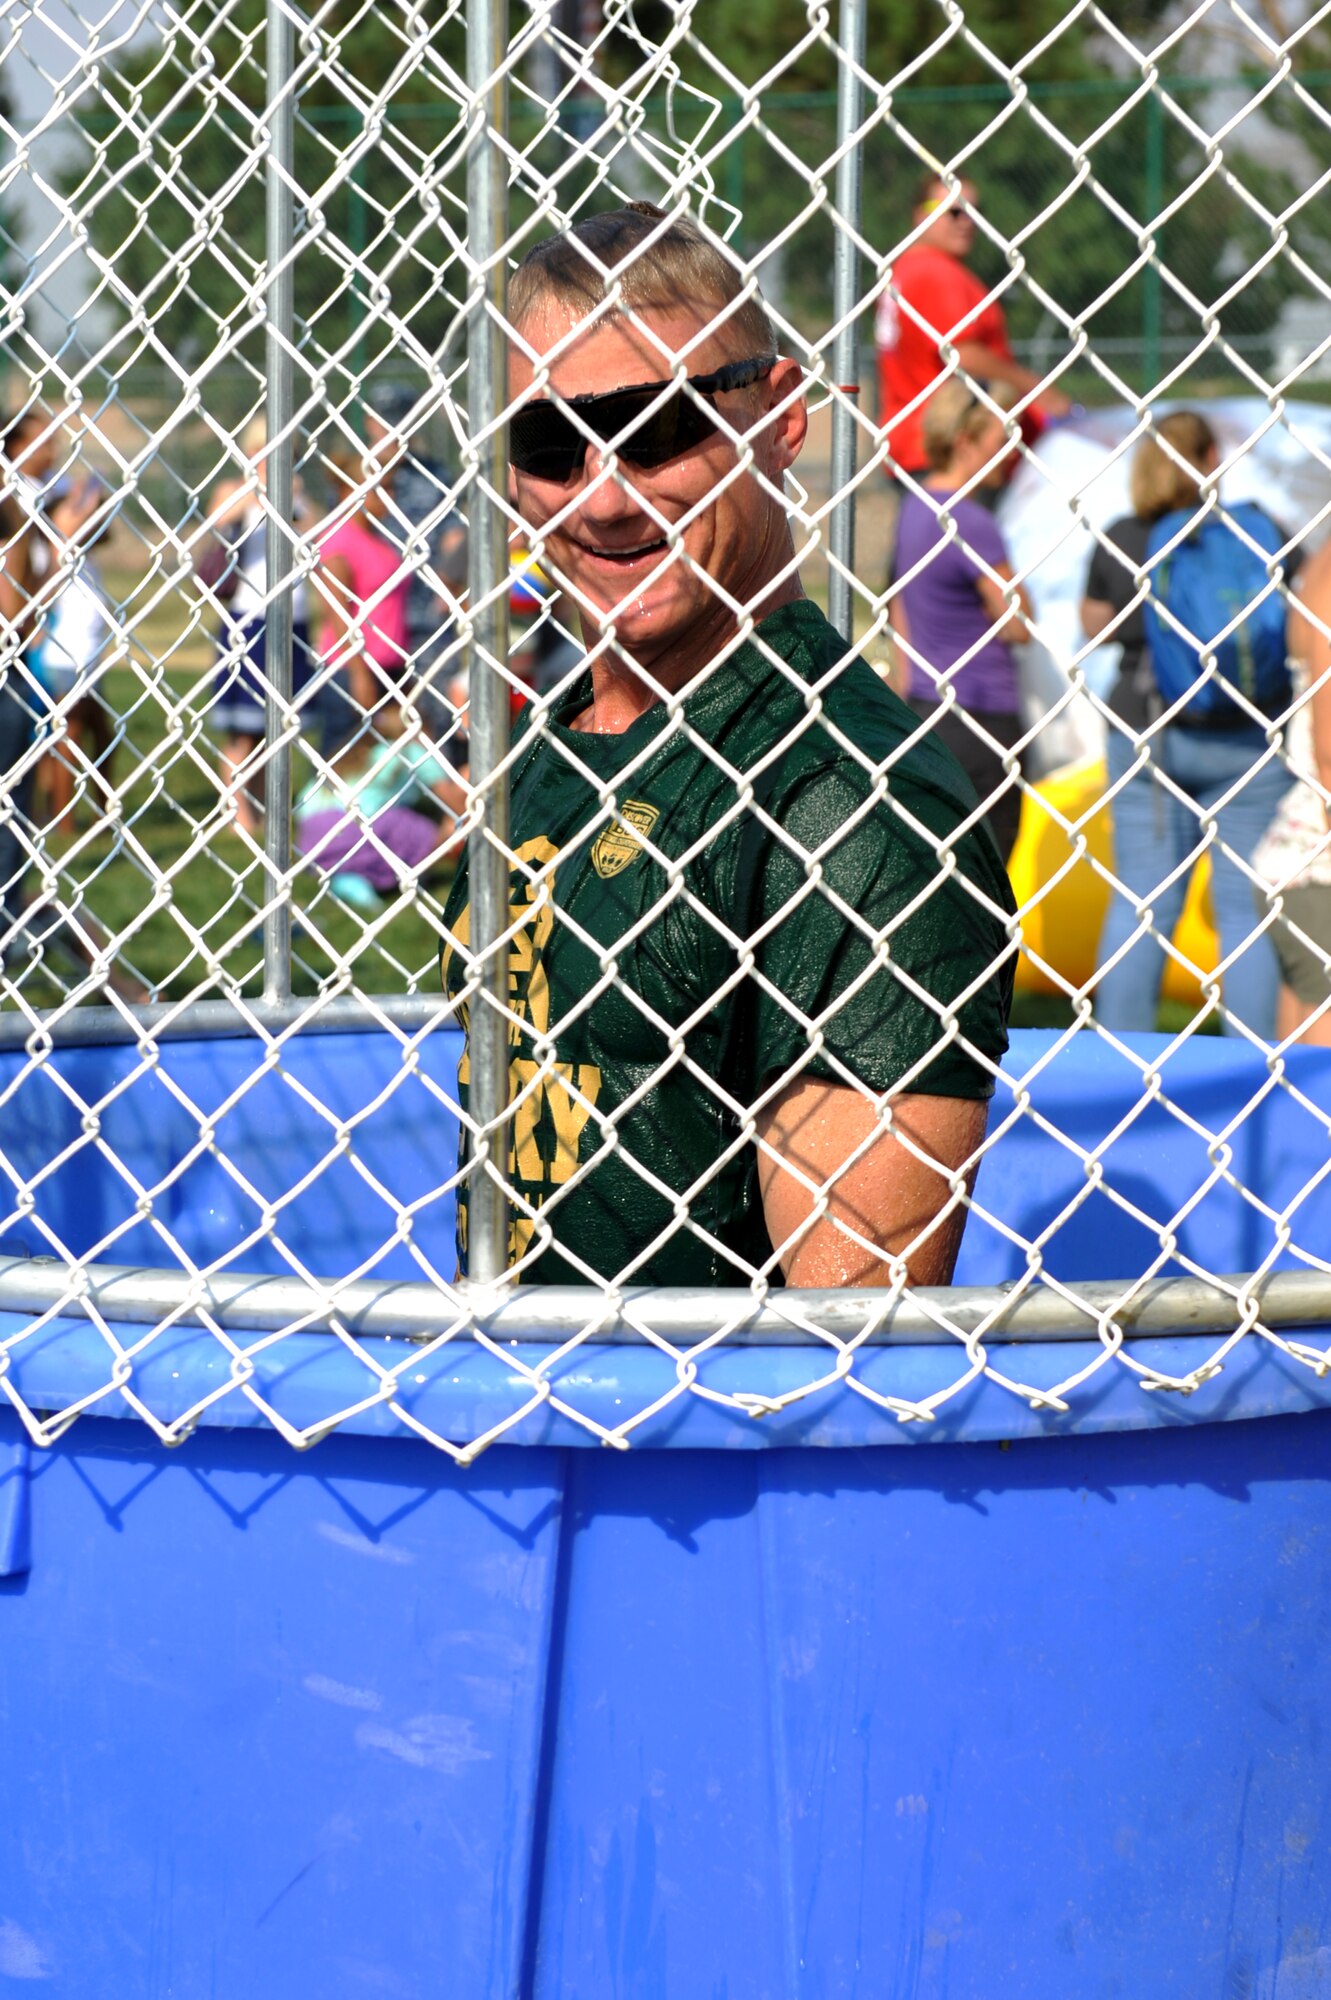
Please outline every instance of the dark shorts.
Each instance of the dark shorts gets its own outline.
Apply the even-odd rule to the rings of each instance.
[[[1331,992],[1331,884],[1309,883],[1286,888],[1282,893],[1283,914],[1271,928],[1270,934],[1277,954],[1284,983],[1301,1003],[1307,1006],[1319,1005]],[[1258,905],[1261,915],[1266,913],[1265,894],[1259,892]],[[1299,938],[1291,925],[1305,936]]]
[[[222,736],[262,738],[266,728],[266,623],[262,618],[244,621],[232,634],[227,652],[215,671],[209,719],[213,729]],[[318,666],[309,644],[307,627],[299,623],[294,630],[293,657],[293,696],[299,698]]]
[[[1006,866],[1020,826],[1022,793],[1015,780],[1009,780],[1000,752],[1011,749],[1025,733],[1020,717],[1009,713],[969,711],[969,722],[958,706],[947,707],[911,696],[908,705],[923,719],[933,718],[933,734],[953,753],[971,782],[981,803],[987,806],[985,820]]]

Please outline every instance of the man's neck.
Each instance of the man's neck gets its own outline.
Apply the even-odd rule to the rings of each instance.
[[[740,627],[728,608],[718,605],[716,619],[683,654],[678,646],[665,655],[631,654],[621,648],[600,655],[592,661],[592,702],[571,719],[569,726],[585,733],[616,735],[623,733],[668,694],[678,692],[696,679],[734,640]],[[781,581],[753,607],[758,620],[805,596],[797,574]],[[600,635],[584,621],[584,639],[590,648]]]

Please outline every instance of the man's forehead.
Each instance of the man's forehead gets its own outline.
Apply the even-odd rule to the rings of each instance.
[[[610,371],[599,386],[610,389],[633,380],[666,377],[681,360],[692,374],[710,364],[711,352],[726,333],[726,323],[705,306],[648,307],[599,314],[574,303],[552,298],[537,303],[524,319],[510,353],[518,373],[529,373],[533,365],[524,349],[549,362],[557,372],[562,362],[575,367]]]

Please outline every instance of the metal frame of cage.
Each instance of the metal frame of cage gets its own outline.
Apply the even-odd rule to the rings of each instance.
[[[471,1033],[471,1106],[476,1134],[465,1311],[477,1332],[557,1345],[589,1326],[589,1302],[535,1287],[505,1294],[508,1192],[484,1142],[504,1129],[509,1093],[506,1017],[508,686],[496,663],[507,655],[504,447],[505,289],[509,245],[505,102],[510,53],[507,0],[474,0],[467,14],[467,83],[473,99],[465,159],[473,289],[467,305],[471,608],[464,627],[472,680],[472,782],[476,804],[468,841],[474,908],[473,952],[484,968]],[[1226,1334],[1316,1325],[1331,1318],[1331,1270],[1062,1286],[954,1288],[927,1295],[864,1291],[802,1295],[793,1311],[745,1291],[635,1297],[628,1309],[595,1310],[597,1340],[635,1340],[645,1324],[696,1339],[722,1334],[734,1344],[959,1341],[973,1360],[978,1341],[999,1343],[1097,1334],[1110,1352],[1124,1339],[1164,1331]],[[269,669],[263,854],[274,879],[291,870],[292,759],[283,731],[292,698],[294,433],[295,57],[293,19],[281,0],[268,0],[265,44],[268,79],[266,190],[266,400],[270,445],[266,545]],[[306,1001],[291,994],[291,902],[278,895],[263,912],[263,998],[62,1010],[50,1021],[23,1013],[0,1019],[0,1046],[132,1042],[187,1036],[349,1031],[383,1021],[410,1035],[445,1016],[444,1003],[417,995],[377,998],[371,1014],[359,998]],[[863,0],[840,0],[835,235],[829,614],[844,638],[851,634],[857,458],[855,315],[861,306],[859,234],[866,8]],[[295,1279],[209,1278],[91,1264],[72,1273],[18,1260],[0,1269],[0,1311],[50,1314],[62,1301],[88,1301],[107,1319],[198,1314],[225,1327],[271,1329],[310,1320],[318,1294]],[[370,1332],[409,1322],[424,1338],[457,1325],[459,1302],[421,1285],[345,1286],[339,1294],[339,1319]],[[1321,1375],[1328,1356],[1296,1345],[1296,1357]]]

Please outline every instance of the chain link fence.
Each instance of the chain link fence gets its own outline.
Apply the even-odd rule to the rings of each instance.
[[[314,8],[200,0],[42,44],[47,111],[8,110],[2,762],[4,1137],[0,1380],[38,1442],[89,1410],[131,1409],[173,1443],[219,1402],[304,1444],[373,1410],[465,1458],[549,1412],[621,1446],[691,1399],[751,1418],[838,1393],[923,1427],[984,1380],[1057,1414],[1115,1375],[1188,1396],[1258,1345],[1320,1381],[1328,1352],[1296,1331],[1331,1317],[1326,1221],[1327,1082],[1303,1038],[1327,1021],[1325,627],[1318,552],[1331,508],[1331,435],[1316,399],[1327,345],[1319,213],[1328,125],[1306,49],[1245,16],[1242,55],[1199,75],[1207,12],[1134,39],[1098,8],[1076,10],[1020,52],[963,9],[942,6],[888,74],[862,5],[776,10],[757,58],[689,2]],[[553,233],[634,201],[659,211],[624,259],[584,249],[559,311],[513,272]],[[674,218],[694,216],[730,289],[663,300],[649,278]],[[1167,582],[1214,530],[1235,602],[1209,624]],[[585,1357],[617,1342],[648,1367],[627,1399],[578,1390]],[[1151,454],[1179,506],[1156,541],[1131,484]],[[898,1344],[931,1350],[929,1382],[901,1389],[882,1360]],[[653,596],[690,607],[674,654],[650,642]],[[80,1393],[50,1387],[49,1353],[79,1328]],[[1005,1052],[1001,1022],[1015,965],[1018,1019],[1054,1023]],[[67,264],[89,277],[52,332],[51,277]],[[1284,627],[1301,565],[1306,605],[1288,681]],[[14,52],[50,23],[22,4],[6,17]],[[45,130],[75,137],[57,173],[33,164]],[[1167,1362],[1138,1338],[1213,1332]],[[1146,1043],[1162,970],[1170,1041]],[[1163,663],[1183,650],[1189,684],[1170,695]]]

